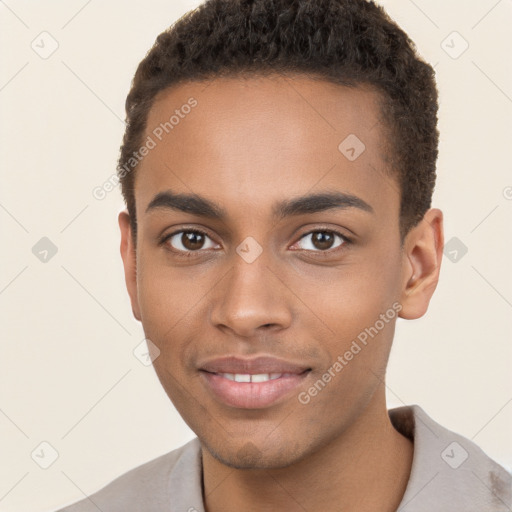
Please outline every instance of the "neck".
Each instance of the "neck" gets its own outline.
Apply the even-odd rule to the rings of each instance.
[[[413,443],[393,428],[385,404],[385,391],[382,386],[376,393],[368,406],[352,425],[320,450],[290,466],[274,469],[235,469],[222,464],[203,448],[202,452],[205,511],[210,512],[237,512],[244,510],[273,511],[277,510],[319,512],[391,512],[396,511],[404,494],[411,470],[413,451]]]

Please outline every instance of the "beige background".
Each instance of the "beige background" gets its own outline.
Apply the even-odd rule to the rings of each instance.
[[[0,192],[1,254],[0,277],[1,338],[0,381],[0,511],[49,511],[90,494],[126,470],[179,446],[193,437],[164,394],[152,368],[144,366],[132,353],[144,337],[140,325],[133,320],[122,274],[117,216],[123,205],[118,189],[99,202],[91,192],[113,174],[123,131],[124,101],[134,69],[159,33],[198,1],[170,0],[146,2],[124,1],[58,1],[9,0],[0,3],[0,33],[3,58],[0,75],[2,186]],[[386,0],[381,2],[416,42],[423,56],[436,67],[441,99],[440,121],[441,145],[434,205],[444,210],[446,241],[456,236],[469,250],[455,262],[444,256],[440,282],[427,315],[418,321],[399,321],[388,374],[389,406],[418,403],[437,421],[477,442],[488,454],[507,467],[512,467],[512,390],[510,372],[512,357],[512,299],[511,248],[512,186],[510,151],[512,136],[512,79],[510,65],[512,2],[491,0]],[[60,45],[48,59],[41,58],[30,46],[46,30]],[[31,251],[41,237],[48,237],[59,251],[44,264]],[[41,453],[40,442],[48,442],[60,455],[47,470],[39,467],[52,452],[45,444]],[[464,39],[470,46],[459,58],[452,58],[464,48]],[[45,39],[44,47],[51,50],[51,39]]]

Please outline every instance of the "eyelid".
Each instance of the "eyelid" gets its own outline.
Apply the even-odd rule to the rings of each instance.
[[[191,227],[182,227],[178,229],[164,235],[159,239],[159,245],[166,245],[168,241],[178,234],[183,233],[197,233],[209,238],[215,244],[219,245],[207,231],[201,228]],[[188,250],[186,251],[179,249],[177,249],[171,246],[166,249],[178,255],[190,255],[206,251],[217,250],[219,249],[199,249],[195,251]]]
[[[298,249],[293,249],[291,250],[302,251],[312,253],[330,255],[340,250],[345,250],[347,246],[353,243],[352,238],[337,230],[337,229],[326,227],[316,227],[305,232],[301,235],[293,245],[295,245],[301,240],[305,237],[312,234],[320,232],[326,233],[330,233],[341,238],[344,241],[338,246],[330,249],[322,250]]]
[[[320,226],[309,230],[301,234],[297,240],[292,245],[296,244],[305,237],[320,232],[325,232],[333,234],[340,237],[343,241],[343,243],[332,249],[320,250],[298,249],[293,249],[291,250],[320,254],[331,254],[340,250],[344,250],[349,245],[353,243],[353,240],[348,236],[333,228]],[[181,233],[199,233],[208,238],[213,242],[219,245],[205,229],[193,227],[182,227],[162,236],[159,242],[159,245],[164,245],[174,236]],[[217,249],[200,249],[193,251],[185,251],[172,247],[167,249],[178,255],[187,255],[204,252],[204,251],[219,250]]]

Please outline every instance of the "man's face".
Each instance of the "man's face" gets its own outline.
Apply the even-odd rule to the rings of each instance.
[[[143,325],[145,335],[161,352],[153,362],[158,377],[176,408],[210,453],[223,462],[238,467],[284,467],[318,450],[355,425],[365,409],[383,404],[383,378],[398,312],[392,305],[400,300],[405,278],[399,235],[399,187],[386,173],[384,127],[379,122],[378,96],[369,89],[340,87],[330,83],[291,76],[270,78],[218,79],[209,84],[187,83],[161,94],[149,113],[146,132],[156,144],[138,166],[135,192],[137,215],[136,277],[131,288],[133,310]],[[183,200],[173,209],[165,197],[148,209],[157,195],[163,193],[194,195],[212,203],[220,217],[202,214],[199,203]],[[334,207],[338,199],[302,201],[292,207],[275,208],[317,194],[344,194],[358,199]],[[180,120],[167,133],[160,128],[179,109]],[[278,359],[272,364],[251,365],[259,356]],[[238,380],[248,380],[247,374],[265,374],[249,382],[234,382],[232,373],[239,373]],[[321,386],[317,382],[330,369],[331,378]],[[182,109],[192,96],[198,105]]]

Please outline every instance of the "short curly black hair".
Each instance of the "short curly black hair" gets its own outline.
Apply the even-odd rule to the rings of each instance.
[[[269,73],[302,74],[350,87],[368,85],[379,94],[388,147],[389,172],[393,173],[400,187],[400,234],[402,244],[406,233],[419,222],[430,207],[435,184],[439,136],[437,126],[438,96],[433,68],[419,57],[414,44],[381,7],[368,0],[207,0],[197,8],[187,13],[160,35],[137,69],[126,102],[126,127],[117,168],[118,176],[130,218],[134,239],[137,231],[134,191],[137,164],[130,170],[129,163],[143,142],[148,114],[156,96],[160,91],[184,82],[207,80],[225,76],[264,75]]]

